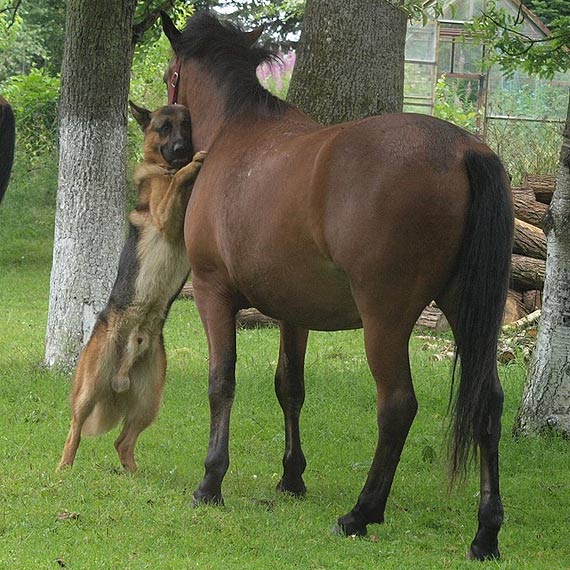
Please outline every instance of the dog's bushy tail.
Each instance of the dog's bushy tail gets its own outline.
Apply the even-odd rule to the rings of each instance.
[[[107,399],[97,403],[93,411],[88,417],[82,427],[82,436],[95,436],[103,434],[109,431],[116,426],[120,422],[124,415],[124,409],[111,399]]]

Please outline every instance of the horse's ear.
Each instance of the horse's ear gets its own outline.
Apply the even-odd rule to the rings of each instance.
[[[246,41],[247,45],[250,47],[257,41],[263,32],[264,30],[264,25],[261,25],[256,28],[248,32],[245,32],[244,34]]]
[[[177,29],[169,15],[165,11],[160,11],[162,26],[163,30],[165,34],[169,40],[173,47],[179,38],[181,36],[181,32]]]
[[[143,131],[147,128],[150,123],[151,119],[151,112],[144,108],[137,106],[136,104],[129,100],[129,104],[132,113],[137,122],[140,126]]]

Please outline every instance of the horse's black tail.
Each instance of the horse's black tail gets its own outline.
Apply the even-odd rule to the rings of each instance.
[[[15,138],[15,120],[13,112],[11,108],[5,101],[0,98],[0,204],[6,190],[10,176],[13,162]]]
[[[452,430],[450,442],[451,479],[463,478],[471,451],[476,454],[479,436],[488,428],[490,405],[489,399],[496,391],[496,351],[508,288],[513,236],[513,208],[508,177],[498,157],[491,153],[467,151],[465,161],[469,180],[471,197],[463,240],[458,259],[459,305],[454,330],[457,348],[453,370],[452,394],[459,359],[460,380],[452,407],[453,411]]]

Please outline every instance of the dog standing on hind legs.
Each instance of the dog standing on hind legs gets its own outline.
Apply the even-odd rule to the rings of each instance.
[[[138,191],[137,207],[129,214],[130,229],[128,238],[120,258],[118,273],[107,305],[98,317],[91,337],[81,354],[75,374],[71,399],[72,420],[59,467],[72,466],[82,435],[102,435],[124,419],[124,426],[114,445],[125,469],[132,472],[136,470],[134,450],[139,434],[152,423],[159,410],[165,377],[166,361],[162,331],[170,306],[187,278],[189,271],[183,233],[185,213],[192,188],[206,154],[200,151],[193,157],[190,116],[186,108],[179,105],[162,107],[152,113],[130,102],[132,113],[144,132],[143,160],[135,171],[134,181]]]

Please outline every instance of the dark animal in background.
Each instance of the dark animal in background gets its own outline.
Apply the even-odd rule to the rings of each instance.
[[[6,100],[0,97],[0,203],[1,203],[9,181],[13,163],[15,139],[15,119],[12,109]]]
[[[191,163],[192,153],[190,116],[187,109],[179,105],[162,107],[152,113],[131,103],[132,112],[144,132],[144,159],[135,171],[134,180],[138,190],[138,204],[129,216],[130,232],[119,262],[118,274],[106,307],[98,317],[91,337],[81,354],[74,378],[71,402],[72,416],[71,425],[59,467],[73,464],[82,435],[96,435],[108,431],[123,419],[124,426],[115,444],[122,465],[129,471],[136,471],[134,449],[138,436],[155,418],[159,410],[165,377],[166,359],[162,331],[170,306],[187,278],[189,270],[183,235],[183,226],[186,207],[195,180],[206,154],[197,152]]]
[[[461,363],[454,404],[451,457],[452,473],[462,475],[471,449],[478,448],[481,465],[479,525],[469,556],[479,559],[499,557],[497,536],[504,516],[499,493],[498,451],[503,395],[496,367],[496,349],[508,285],[513,229],[513,213],[508,178],[498,157],[475,137],[449,123],[421,114],[391,114],[325,128],[263,89],[256,77],[256,67],[271,54],[253,45],[261,31],[244,32],[203,12],[191,18],[181,33],[164,13],[163,26],[175,53],[164,77],[169,84],[176,83],[177,101],[189,107],[193,120],[193,144],[208,151],[208,158],[189,200],[185,232],[196,302],[207,333],[210,358],[210,387],[211,429],[204,477],[193,495],[197,502],[222,503],[222,481],[228,469],[229,418],[234,396],[236,351],[235,314],[240,308],[252,306],[281,321],[281,343],[275,383],[277,396],[284,412],[286,441],[280,490],[299,495],[306,491],[302,476],[306,463],[301,447],[299,417],[304,398],[304,359],[309,329],[333,330],[363,327],[366,356],[377,387],[378,444],[366,482],[354,508],[338,520],[337,531],[347,535],[365,535],[369,523],[381,523],[395,472],[417,407],[409,365],[408,342],[415,323],[424,307],[435,298],[452,326]]]

